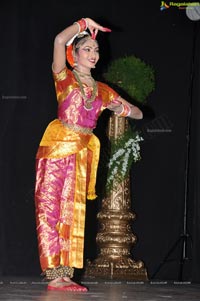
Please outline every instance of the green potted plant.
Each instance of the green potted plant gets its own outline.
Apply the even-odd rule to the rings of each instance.
[[[105,80],[111,85],[120,90],[121,95],[126,94],[126,98],[131,103],[145,104],[149,95],[155,88],[155,76],[153,67],[146,63],[142,60],[133,55],[121,57],[112,61],[104,75]],[[110,138],[110,157],[108,165],[106,188],[107,195],[113,190],[113,181],[116,184],[124,180],[128,175],[133,162],[136,162],[141,159],[140,152],[140,143],[143,139],[139,132],[129,125],[127,129],[120,137],[115,138],[117,139]]]

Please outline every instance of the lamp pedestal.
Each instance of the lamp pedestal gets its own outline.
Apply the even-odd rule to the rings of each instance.
[[[88,260],[86,266],[85,273],[85,277],[93,277],[91,278],[99,277],[109,279],[143,281],[148,280],[146,269],[142,261],[135,261],[131,256],[131,249],[136,241],[136,237],[132,232],[131,224],[135,217],[135,213],[131,211],[130,186],[130,179],[129,176],[126,180],[119,184],[114,184],[114,188],[110,195],[102,200],[102,207],[97,216],[100,226],[99,233],[98,231],[96,239],[99,249],[99,256],[92,262]],[[109,119],[108,136],[116,138],[120,135],[123,134],[127,126],[127,119],[114,115]]]

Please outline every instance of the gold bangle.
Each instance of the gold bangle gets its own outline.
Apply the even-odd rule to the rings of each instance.
[[[83,18],[77,21],[73,23],[78,25],[79,29],[78,33],[80,33],[86,30],[87,28],[87,21]]]
[[[123,109],[121,113],[118,114],[119,116],[124,117],[128,117],[130,115],[131,111],[131,107],[127,105],[123,104],[121,105],[123,105]]]

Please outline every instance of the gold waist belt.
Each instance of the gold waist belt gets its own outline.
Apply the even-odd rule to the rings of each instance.
[[[79,132],[85,134],[92,134],[93,130],[94,129],[88,128],[87,128],[80,126],[76,124],[70,124],[65,122],[61,120],[62,124],[66,127],[76,132]]]

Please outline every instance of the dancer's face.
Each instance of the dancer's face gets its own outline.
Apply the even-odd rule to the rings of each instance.
[[[95,68],[95,66],[99,59],[99,47],[97,41],[92,39],[93,38],[88,38],[87,40],[82,43],[81,44],[78,48],[76,52],[76,56],[75,60],[79,68],[84,68],[88,69]]]

